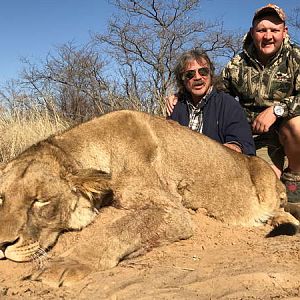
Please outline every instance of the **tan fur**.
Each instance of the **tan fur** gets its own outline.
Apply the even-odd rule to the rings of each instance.
[[[140,254],[160,244],[189,238],[193,233],[193,226],[190,216],[189,210],[206,210],[207,214],[221,221],[236,225],[255,226],[274,220],[273,225],[289,222],[299,226],[298,221],[289,214],[278,208],[287,201],[283,186],[267,163],[260,159],[239,154],[202,135],[193,132],[173,122],[139,112],[127,111],[118,111],[100,117],[78,126],[60,135],[54,136],[31,147],[5,166],[0,177],[0,242],[3,246],[0,251],[0,256],[16,261],[30,261],[48,248],[53,246],[62,231],[77,230],[87,227],[82,233],[81,240],[66,248],[67,252],[60,258],[47,263],[46,267],[33,275],[32,279],[38,279],[53,285],[68,285],[83,277],[94,269],[104,269],[116,266],[120,260]],[[92,236],[84,235],[88,230],[94,230]]]

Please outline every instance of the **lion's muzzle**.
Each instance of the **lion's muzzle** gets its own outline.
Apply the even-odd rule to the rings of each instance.
[[[23,245],[19,242],[9,246],[5,249],[4,254],[5,258],[17,262],[25,262],[33,260],[38,255],[40,247],[38,242],[32,243],[27,245]],[[3,255],[3,251],[1,251],[2,253]]]

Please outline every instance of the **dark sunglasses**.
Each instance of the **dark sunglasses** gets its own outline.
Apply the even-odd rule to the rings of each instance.
[[[204,67],[197,69],[193,70],[189,70],[183,73],[182,78],[184,80],[189,80],[195,77],[197,71],[200,76],[208,76],[210,73],[210,69],[206,67]]]

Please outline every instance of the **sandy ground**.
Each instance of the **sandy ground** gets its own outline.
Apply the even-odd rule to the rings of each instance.
[[[51,288],[39,282],[34,282],[22,279],[33,267],[33,263],[21,264],[14,263],[4,260],[0,261],[1,270],[0,283],[0,299],[129,299],[282,299],[300,299],[300,235],[292,236],[282,236],[271,238],[264,237],[272,229],[268,225],[257,228],[244,228],[228,226],[197,213],[193,217],[197,226],[197,230],[193,238],[157,248],[143,256],[124,261],[115,268],[105,271],[93,273],[75,286],[71,287]]]

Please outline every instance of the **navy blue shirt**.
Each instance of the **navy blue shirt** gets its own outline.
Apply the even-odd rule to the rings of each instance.
[[[244,111],[238,102],[231,96],[223,92],[219,92],[214,88],[203,104],[203,128],[202,133],[207,136],[223,144],[225,143],[236,142],[242,146],[242,153],[249,155],[255,155],[256,153],[250,126],[246,118]],[[179,98],[177,103],[175,106],[172,114],[169,118],[176,121],[183,126],[189,126],[189,112],[187,102],[183,99]]]

